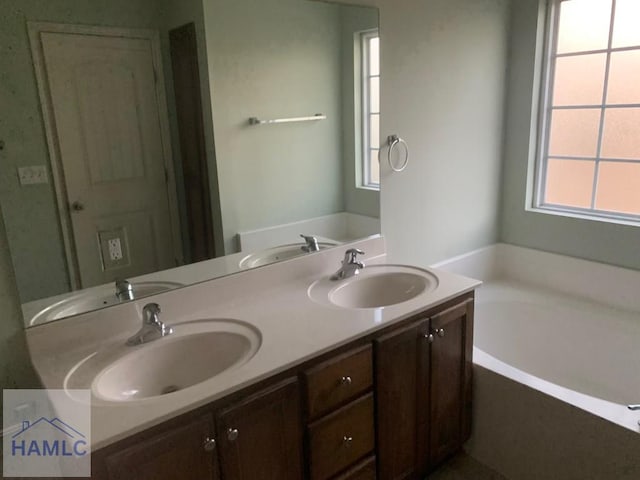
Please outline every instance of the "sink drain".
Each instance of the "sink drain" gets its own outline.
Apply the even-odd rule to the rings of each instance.
[[[171,386],[164,387],[161,392],[162,395],[172,393],[177,391],[181,388],[175,385],[169,385]]]

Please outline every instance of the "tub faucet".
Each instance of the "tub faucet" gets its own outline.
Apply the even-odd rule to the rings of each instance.
[[[314,236],[307,236],[303,234],[300,234],[300,238],[301,237],[305,240],[306,244],[306,245],[301,247],[302,250],[307,253],[310,253],[319,251],[320,249],[317,238]]]
[[[330,277],[331,280],[340,280],[352,277],[353,276],[359,274],[360,269],[364,268],[365,264],[357,260],[357,256],[365,253],[362,250],[354,248],[346,250],[344,259],[343,259],[341,268]]]
[[[115,281],[116,296],[120,302],[134,299],[134,292],[133,287],[129,281],[123,279],[119,279]]]
[[[155,303],[149,303],[143,308],[142,317],[142,326],[138,332],[132,336],[126,341],[126,345],[131,346],[139,345],[153,341],[171,334],[173,333],[173,329],[165,324],[159,319],[159,315],[161,312],[160,306]]]

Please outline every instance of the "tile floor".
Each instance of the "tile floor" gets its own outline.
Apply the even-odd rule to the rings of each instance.
[[[498,473],[465,454],[461,453],[450,460],[437,470],[428,476],[428,480],[509,480],[502,475]]]

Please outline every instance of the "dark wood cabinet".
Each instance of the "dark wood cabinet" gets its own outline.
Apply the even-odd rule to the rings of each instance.
[[[266,480],[300,480],[303,476],[303,437],[300,413],[300,397],[297,378],[292,378],[260,391],[244,399],[226,406],[217,412],[216,419],[217,432],[214,426],[214,412],[208,413],[184,423],[176,422],[154,435],[127,441],[127,446],[105,455],[97,454],[93,475],[93,479],[127,480],[254,480],[258,478]]]
[[[302,469],[303,462],[302,425],[300,414],[300,402],[297,379],[291,379],[249,397],[220,411],[217,416],[219,455],[223,480],[230,480],[298,480],[303,478]]]
[[[107,478],[113,480],[219,480],[218,468],[215,449],[213,418],[211,413],[197,418],[186,424],[163,432],[121,450],[105,458]]]
[[[452,454],[459,450],[470,434],[471,394],[471,367],[473,315],[473,301],[469,299],[431,316],[418,319],[405,327],[393,331],[374,340],[375,354],[377,414],[377,442],[378,471],[380,478],[392,480],[399,479],[420,478]]]
[[[417,463],[418,423],[420,419],[418,404],[418,375],[416,369],[419,364],[419,345],[421,341],[421,334],[428,326],[428,320],[421,320],[398,329],[375,340],[376,399],[377,405],[377,453],[380,478],[392,480],[397,479],[411,478],[415,472]]]
[[[470,370],[472,342],[467,342],[472,336],[472,324],[473,306],[472,302],[464,302],[431,317],[431,327],[433,338],[430,361],[431,369],[429,413],[429,465],[434,467],[460,449],[461,445],[468,438],[470,431],[471,374]]]
[[[238,392],[95,452],[92,457],[93,478],[100,480],[297,480],[373,480],[420,479],[457,451],[470,436],[472,396],[473,294],[465,295],[362,338]]]

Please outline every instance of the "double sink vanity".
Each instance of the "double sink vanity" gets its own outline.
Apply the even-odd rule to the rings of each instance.
[[[383,238],[377,237],[205,282],[28,329],[27,337],[34,366],[46,388],[64,389],[72,399],[76,389],[91,389],[92,478],[104,480],[129,479],[275,479],[382,479],[421,478],[459,448],[470,434],[471,406],[471,360],[473,333],[473,292],[480,282],[450,273],[386,264]]]

